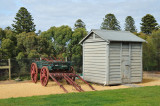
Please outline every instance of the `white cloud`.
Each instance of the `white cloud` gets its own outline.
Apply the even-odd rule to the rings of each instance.
[[[4,2],[0,3],[0,7],[4,6],[3,7],[3,8],[4,9],[0,8],[0,20],[3,21],[3,25],[1,22],[0,27],[5,27],[9,25],[11,25],[13,18],[17,12],[20,7],[22,6],[26,7],[33,17],[35,22],[37,31],[39,30],[39,29],[43,31],[48,29],[52,26],[68,25],[72,27],[73,29],[73,26],[76,20],[80,18],[84,21],[88,30],[98,28],[96,29],[100,28],[101,22],[102,24],[103,19],[106,14],[111,13],[115,14],[115,15],[120,22],[122,29],[124,29],[124,22],[126,17],[130,15],[131,16],[135,19],[136,25],[139,30],[141,19],[142,17],[148,13],[153,15],[160,24],[160,6],[159,8],[160,1],[158,0],[58,0],[19,0],[15,2],[16,1],[10,0],[1,0],[6,2]]]

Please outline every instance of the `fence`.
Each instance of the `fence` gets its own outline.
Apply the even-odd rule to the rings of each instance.
[[[9,76],[10,74],[10,78],[13,80],[18,78],[24,80],[30,80],[30,75],[31,77],[30,73],[30,69],[31,63],[36,59],[31,58],[33,59],[24,58],[19,60],[15,59],[10,59],[11,69],[10,73],[11,72],[9,75],[9,70],[7,69],[0,69],[0,80],[9,80]],[[82,71],[82,67],[81,65],[77,65],[77,64],[81,64],[83,63],[79,63],[73,62],[73,66],[78,73],[81,73]],[[9,64],[8,60],[0,60],[0,67],[5,66],[9,66]]]
[[[1,77],[0,78],[1,79],[2,79],[6,77],[7,75],[8,74],[8,79],[11,80],[11,64],[9,63],[11,63],[10,59],[6,60],[0,60],[0,76],[3,76]],[[5,74],[6,72],[7,74]]]
[[[0,60],[0,80],[9,80],[11,78],[13,80],[17,78],[24,80],[30,80],[30,67],[31,63],[36,59],[31,58],[33,59],[24,58],[19,60],[15,59],[10,59],[10,63],[9,65],[9,61],[8,59],[4,60]],[[72,64],[75,70],[79,73],[83,72],[82,71],[82,61],[78,61],[81,59],[73,59]],[[159,71],[155,68],[153,67],[149,70],[155,71]],[[143,69],[146,70],[144,66],[143,65]],[[151,67],[150,65],[149,67]]]

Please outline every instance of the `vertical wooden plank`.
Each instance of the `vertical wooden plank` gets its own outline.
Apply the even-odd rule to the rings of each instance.
[[[121,68],[122,72],[122,83],[130,83],[131,82],[130,79],[131,78],[130,75],[130,43],[128,42],[129,43],[125,42],[122,42],[122,55],[121,62],[121,66],[122,70]]]
[[[9,67],[9,80],[11,80],[11,63],[10,59],[8,59]]]
[[[95,39],[95,33],[93,33],[93,39]]]

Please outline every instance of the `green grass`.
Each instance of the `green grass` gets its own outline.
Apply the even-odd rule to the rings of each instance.
[[[130,106],[134,105],[143,106],[160,106],[160,86],[154,86],[150,87],[146,87],[134,88],[130,88],[114,90],[99,91],[91,92],[74,93],[64,94],[50,95],[42,96],[24,97],[14,98],[4,99],[0,99],[0,106],[9,105],[47,105],[70,105],[68,106],[75,105],[83,105],[87,106],[98,105],[111,105]]]

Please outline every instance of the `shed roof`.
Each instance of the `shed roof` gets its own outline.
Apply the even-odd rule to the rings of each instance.
[[[121,31],[107,30],[93,29],[92,29],[90,33],[78,43],[83,43],[83,41],[85,41],[88,37],[89,35],[90,37],[91,33],[94,33],[101,37],[103,39],[107,41],[123,41],[127,42],[125,41],[130,42],[144,42],[146,41],[141,38],[135,35],[128,31]]]

